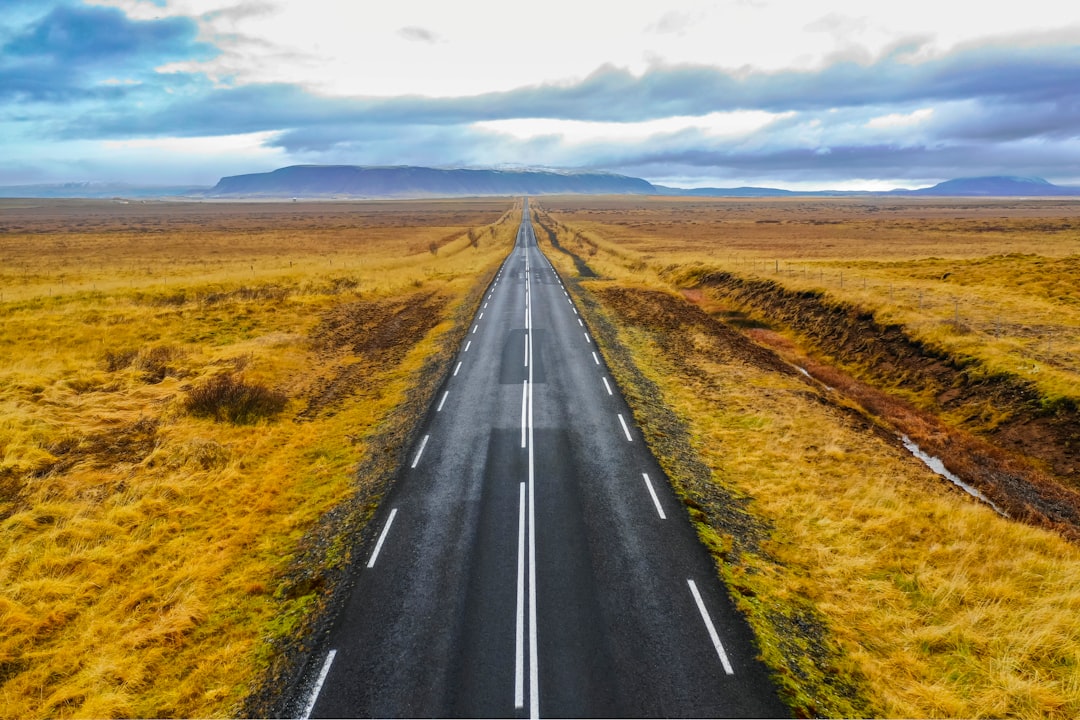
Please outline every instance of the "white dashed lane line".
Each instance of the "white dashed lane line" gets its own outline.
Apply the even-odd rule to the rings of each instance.
[[[313,710],[330,669],[336,655],[336,649],[329,650],[329,652],[314,686],[308,702],[301,716],[304,720],[308,720]]]
[[[628,427],[621,413],[617,415],[620,424],[627,440],[627,441],[632,442],[633,440]]]
[[[450,391],[445,391],[437,407],[436,411],[441,413],[441,411]]]
[[[614,394],[610,386],[606,377],[602,377],[602,380],[608,395],[611,396]]]
[[[381,550],[397,513],[397,509],[395,507],[391,512],[380,536],[367,566],[369,569],[374,567]]]
[[[660,519],[666,520],[666,517],[650,479],[648,473],[642,473],[642,475],[656,510]]]
[[[692,579],[687,580],[690,589],[706,627],[708,633],[721,662],[726,674],[733,676],[734,672],[723,647],[696,585]]]
[[[411,468],[416,468],[420,460],[430,436],[431,435],[425,435],[421,442],[418,450],[411,465]]]

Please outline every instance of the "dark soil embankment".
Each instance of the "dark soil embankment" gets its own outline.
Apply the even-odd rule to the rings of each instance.
[[[536,221],[547,236],[547,238],[553,248],[569,256],[573,262],[580,278],[585,279],[597,278],[596,274],[581,257],[569,249],[564,247],[559,243],[557,230],[553,227],[554,221],[545,215],[538,213],[535,215]]]
[[[309,395],[307,407],[299,415],[298,420],[310,420],[322,412],[332,412],[334,407],[377,380],[378,369],[399,365],[405,356],[443,317],[447,298],[428,292],[419,292],[408,296],[377,300],[358,300],[340,305],[325,314],[312,333],[312,343],[314,351],[326,356],[356,359],[338,367],[332,377],[319,379]]]
[[[1070,400],[1048,401],[1033,384],[1015,376],[991,373],[975,359],[953,357],[908,335],[901,325],[880,325],[869,311],[829,299],[819,292],[790,290],[771,281],[746,279],[725,273],[711,273],[697,278],[699,286],[723,301],[789,328],[816,350],[842,366],[844,370],[805,358],[812,375],[858,402],[870,414],[913,439],[925,451],[942,459],[951,471],[983,492],[1010,516],[1035,525],[1054,528],[1071,537],[1080,539],[1080,412]],[[901,387],[914,392],[924,405],[918,408],[886,390]],[[963,418],[959,424],[947,424],[942,417]]]

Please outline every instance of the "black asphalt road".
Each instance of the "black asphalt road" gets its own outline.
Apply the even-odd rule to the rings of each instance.
[[[526,212],[515,247],[489,290],[405,468],[377,516],[379,539],[357,577],[354,593],[312,668],[296,710],[311,717],[614,717],[637,716],[714,717],[781,717],[787,714],[754,651],[751,631],[734,611],[681,506],[634,425],[629,410],[556,273],[539,250]]]

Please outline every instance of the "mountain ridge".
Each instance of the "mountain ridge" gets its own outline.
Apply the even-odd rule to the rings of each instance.
[[[1080,197],[1080,187],[1056,185],[1040,177],[1004,175],[962,177],[944,181],[931,187],[885,191],[833,190],[804,191],[754,186],[678,188],[655,184],[641,178],[600,171],[563,172],[535,169],[434,168],[421,166],[293,165],[271,171],[222,177],[215,186],[147,186],[95,181],[29,185],[0,186],[0,198],[161,198],[221,200],[413,198],[566,194],[602,194],[748,198],[897,196],[924,197]]]
[[[545,170],[449,169],[407,166],[295,165],[268,172],[224,177],[206,194],[211,197],[238,195],[274,197],[313,197],[338,196],[361,197],[444,197],[482,195],[605,194],[655,194],[655,187],[643,179],[603,172],[585,172],[563,173]]]

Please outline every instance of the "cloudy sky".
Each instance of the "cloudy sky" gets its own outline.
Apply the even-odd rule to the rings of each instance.
[[[471,0],[0,0],[0,185],[96,180],[156,184],[213,184],[219,177],[301,163],[602,169],[678,186],[764,185],[789,188],[880,189],[926,185],[953,177],[992,174],[1037,175],[1062,184],[1080,184],[1080,3],[1046,0],[1000,3],[959,0],[666,0],[662,4],[601,0],[546,0],[540,3]]]

